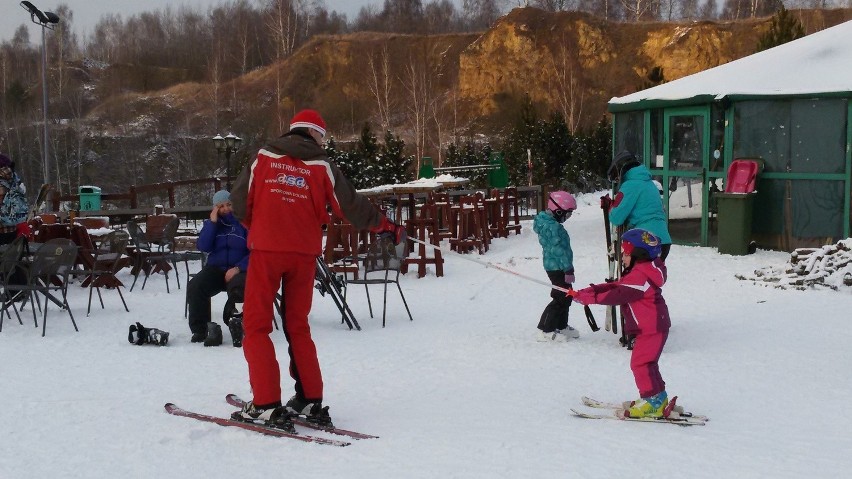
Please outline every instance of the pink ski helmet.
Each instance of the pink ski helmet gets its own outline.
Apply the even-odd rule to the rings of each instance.
[[[578,207],[575,198],[570,193],[560,190],[559,191],[551,192],[548,196],[547,208],[552,214],[556,220],[560,223],[564,222],[573,212]]]

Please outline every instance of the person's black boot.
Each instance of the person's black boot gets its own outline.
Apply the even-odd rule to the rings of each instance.
[[[222,344],[223,340],[223,336],[221,328],[217,323],[213,322],[209,322],[207,325],[207,336],[204,341],[204,346],[218,346]]]
[[[242,343],[243,335],[242,314],[232,316],[228,325],[234,347],[241,347]]]

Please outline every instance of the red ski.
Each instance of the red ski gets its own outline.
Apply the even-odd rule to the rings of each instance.
[[[311,423],[304,419],[298,416],[291,416],[291,419],[295,425],[301,426],[338,435],[345,436],[355,439],[367,439],[378,438],[378,436],[371,435],[343,429],[337,428],[329,428],[319,425]],[[245,404],[245,401],[235,394],[228,394],[226,397],[226,401],[233,406],[242,408]]]
[[[164,407],[168,413],[177,416],[186,417],[227,427],[235,427],[254,432],[276,437],[285,437],[305,442],[342,447],[352,444],[347,442],[306,435],[295,434],[276,428],[255,423],[238,421],[226,418],[197,413],[185,410],[172,403],[166,403]]]

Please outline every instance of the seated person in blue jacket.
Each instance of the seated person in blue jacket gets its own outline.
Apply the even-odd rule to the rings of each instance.
[[[189,281],[187,288],[188,316],[193,342],[204,342],[205,346],[221,345],[222,340],[221,327],[212,321],[211,310],[211,298],[223,291],[227,291],[228,297],[238,303],[242,303],[249,257],[249,252],[246,241],[247,230],[233,215],[229,191],[221,190],[214,194],[212,200],[214,205],[210,214],[209,220],[205,220],[197,241],[198,250],[207,253],[207,261],[198,274]],[[242,337],[242,324],[234,324],[239,320],[233,320],[229,324],[234,345],[239,347]]]

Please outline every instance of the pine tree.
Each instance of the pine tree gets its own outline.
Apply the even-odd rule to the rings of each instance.
[[[763,51],[805,36],[804,30],[799,19],[794,16],[782,4],[779,10],[771,19],[769,30],[760,37],[757,47],[757,52]]]
[[[493,150],[490,144],[478,144],[469,139],[460,145],[453,143],[448,146],[444,162],[444,166],[450,167],[461,166],[468,166],[488,164],[490,156]],[[453,176],[466,178],[470,180],[469,187],[476,188],[486,187],[488,178],[488,170],[472,170],[470,171],[460,171],[452,174]]]
[[[393,135],[390,131],[386,131],[384,140],[384,144],[380,147],[378,156],[380,171],[378,182],[374,186],[385,184],[395,184],[408,182],[411,176],[410,170],[414,160],[413,156],[404,156],[405,143],[400,137]]]

